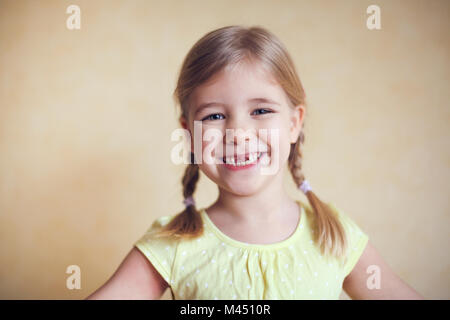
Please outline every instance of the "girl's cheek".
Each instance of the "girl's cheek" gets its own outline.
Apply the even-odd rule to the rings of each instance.
[[[271,153],[271,156],[275,157],[282,157],[282,159],[287,151],[289,154],[290,146],[290,136],[286,129],[274,128],[270,128],[267,135],[260,137],[262,142],[267,145]]]
[[[214,136],[213,138],[209,137],[209,141],[205,139],[202,143],[202,150],[203,160],[204,160],[206,164],[211,164],[215,163],[216,159],[214,158],[222,156],[223,152],[222,148],[223,148],[221,140],[219,136]]]
[[[284,124],[285,121],[284,121],[283,117],[278,114],[269,114],[269,116],[262,118],[259,119],[257,123],[257,126],[263,128],[281,128]]]

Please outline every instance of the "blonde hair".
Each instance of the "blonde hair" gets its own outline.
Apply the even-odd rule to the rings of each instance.
[[[280,85],[284,90],[293,106],[305,105],[305,93],[292,60],[284,46],[277,37],[262,27],[226,26],[210,32],[197,41],[188,53],[182,65],[174,94],[174,99],[181,108],[181,116],[188,120],[189,100],[194,89],[205,82],[228,65],[237,63],[246,60],[255,60],[267,66]],[[305,194],[315,214],[315,240],[323,254],[327,254],[339,258],[344,257],[347,249],[347,241],[345,232],[333,209],[317,197],[313,191],[310,190]],[[200,214],[194,205],[189,205],[182,212],[178,214],[159,232],[157,236],[173,236],[181,238],[195,238],[203,234],[203,225]],[[300,186],[305,179],[302,170],[302,155],[300,146],[304,141],[304,135],[302,130],[295,144],[291,144],[291,148],[288,163],[289,169],[296,185]],[[194,194],[199,175],[199,167],[193,160],[193,154],[191,154],[191,163],[187,167],[182,180],[184,199]]]

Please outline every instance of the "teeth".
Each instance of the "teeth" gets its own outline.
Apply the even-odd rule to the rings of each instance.
[[[249,159],[245,161],[238,161],[236,162],[234,157],[227,157],[226,159],[226,163],[230,165],[237,166],[244,166],[252,163],[256,161],[261,155],[261,153],[255,154],[257,153],[252,153],[250,154],[249,155]]]

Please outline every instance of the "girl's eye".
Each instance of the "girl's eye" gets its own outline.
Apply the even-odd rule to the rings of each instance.
[[[219,120],[223,119],[223,115],[221,114],[212,114],[208,116],[207,116],[202,119],[202,121],[209,120]]]
[[[265,108],[259,108],[261,109],[257,109],[252,113],[253,115],[256,111],[256,115],[257,115],[260,114],[258,115],[270,113],[274,112],[270,110]]]

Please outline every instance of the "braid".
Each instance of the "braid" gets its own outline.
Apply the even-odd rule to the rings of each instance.
[[[288,161],[289,168],[297,187],[301,185],[305,178],[301,169],[302,169],[302,153],[301,151],[300,144],[302,144],[304,140],[304,136],[303,131],[301,131],[299,137],[296,142],[296,143],[291,145],[291,150]]]
[[[344,230],[341,224],[333,212],[328,205],[320,200],[312,190],[309,190],[306,194],[307,199],[311,205],[316,217],[316,224],[317,232],[315,232],[315,241],[319,246],[323,254],[327,254],[339,257],[344,257],[347,249],[347,242]],[[288,161],[289,169],[296,185],[299,189],[305,179],[302,169],[302,154],[300,146],[304,141],[304,135],[302,130],[295,144],[291,144],[291,150]]]
[[[194,204],[190,204],[180,213],[173,218],[163,229],[158,232],[157,236],[174,236],[180,238],[194,238],[200,236],[203,232],[203,223],[201,217]],[[199,165],[194,163],[194,154],[191,152],[191,164],[188,165],[182,178],[183,190],[183,195],[185,199],[192,196],[194,194],[199,177]]]
[[[199,178],[199,165],[194,163],[194,155],[191,151],[191,164],[189,164],[185,171],[184,175],[182,179],[183,189],[183,194],[184,198],[186,198],[193,195],[194,191],[195,193],[196,184]]]

